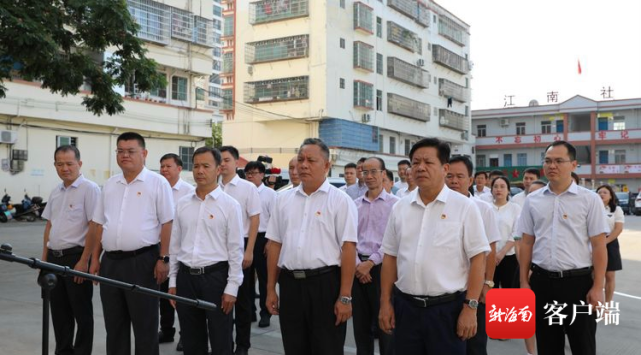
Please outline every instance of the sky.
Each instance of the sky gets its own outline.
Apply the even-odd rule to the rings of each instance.
[[[548,103],[547,94],[552,91],[557,92],[559,103],[579,94],[594,100],[604,100],[600,93],[604,87],[611,89],[610,96],[614,99],[641,98],[641,0],[612,0],[606,1],[584,0],[437,0],[436,2],[470,25],[470,58],[474,65],[472,73],[472,110],[504,107],[505,95],[514,95],[511,102],[517,106],[526,106],[533,98],[542,105]],[[578,61],[582,67],[582,74],[578,74]]]

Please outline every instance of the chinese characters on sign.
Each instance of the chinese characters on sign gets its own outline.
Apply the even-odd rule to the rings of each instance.
[[[505,95],[504,100],[504,107],[514,106],[514,105],[513,101],[512,101],[515,96],[516,95]]]
[[[605,99],[613,99],[612,95],[610,94],[614,91],[609,85],[608,88],[603,87],[601,91],[601,96]]]
[[[547,102],[558,102],[558,92],[556,91],[552,91],[547,93]]]
[[[599,303],[599,305],[596,309],[596,323],[603,321],[605,326],[610,324],[619,325],[619,319],[620,311],[618,302],[611,301],[604,304]],[[559,304],[556,300],[552,304],[548,303],[544,307],[547,316],[544,318],[548,320],[548,325],[562,325],[567,315],[560,313],[567,307],[567,303]],[[586,304],[582,300],[580,305],[572,305],[572,317],[570,321],[570,325],[573,324],[577,314],[583,314],[592,315],[593,307],[591,304]]]

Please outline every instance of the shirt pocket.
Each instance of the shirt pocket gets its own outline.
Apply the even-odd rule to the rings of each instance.
[[[461,238],[462,222],[440,222],[435,225],[435,231],[433,235],[432,244],[435,248],[450,249],[455,249],[460,248]]]
[[[81,201],[76,203],[71,203],[67,206],[65,206],[66,210],[66,215],[69,222],[74,223],[86,222],[87,218],[85,212],[84,205]]]

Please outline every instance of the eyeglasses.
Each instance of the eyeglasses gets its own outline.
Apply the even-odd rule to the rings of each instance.
[[[122,156],[126,155],[131,156],[137,153],[139,151],[135,149],[127,149],[129,150],[122,149],[118,149],[114,151],[118,154],[116,155]]]
[[[560,165],[564,163],[572,162],[572,160],[568,159],[566,160],[562,159],[558,158],[560,159],[544,159],[543,161],[543,165],[552,165],[552,164],[556,165]]]
[[[371,175],[373,176],[378,173],[384,171],[382,170],[366,170],[362,171],[362,173],[363,176],[367,176]]]
[[[245,176],[252,176],[260,174],[260,172],[258,171],[248,171],[250,172],[245,172]]]

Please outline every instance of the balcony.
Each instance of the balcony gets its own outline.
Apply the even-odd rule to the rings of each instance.
[[[468,42],[468,36],[466,30],[461,26],[453,20],[447,16],[441,15],[439,19],[438,30],[439,34],[447,38],[453,42],[461,46],[466,46]]]
[[[426,5],[419,3],[418,6],[417,16],[415,20],[418,24],[424,27],[428,27],[430,22],[430,16],[429,11]]]
[[[441,127],[445,127],[461,131],[469,130],[469,119],[464,115],[445,109],[439,109],[439,124]]]
[[[354,81],[353,103],[354,107],[359,107],[369,109],[373,109],[373,95],[374,90],[372,84],[361,81]]]
[[[170,19],[171,9],[169,6],[149,0],[128,0],[127,2],[130,13],[132,17],[140,27],[136,36],[141,39],[166,45],[170,43],[171,20]]]
[[[369,34],[373,34],[373,12],[372,8],[360,2],[354,2],[354,30],[361,30]]]
[[[231,53],[224,53],[223,56],[223,68],[221,73],[224,74],[229,74],[233,73],[234,69],[234,54],[230,52]]]
[[[417,16],[417,0],[388,0],[387,2],[388,6],[409,17],[414,20]]]
[[[213,21],[195,15],[194,20],[194,25],[193,42],[207,47],[214,47],[214,42]]]
[[[387,21],[387,39],[388,41],[408,50],[417,53],[422,54],[422,41],[419,36],[415,33],[391,21]]]
[[[233,89],[223,89],[222,92],[222,103],[221,110],[231,110],[234,108],[233,99]]]
[[[355,41],[353,45],[353,64],[354,68],[362,69],[366,71],[373,72],[374,68],[374,47],[368,44],[359,41]]]
[[[295,77],[271,80],[252,82],[246,82],[244,85],[244,102],[252,104],[296,100],[301,100],[308,99],[309,95],[309,76],[302,76],[300,77]]]
[[[465,74],[469,73],[469,65],[467,59],[456,54],[448,50],[441,46],[437,45],[432,45],[433,61],[444,66],[461,74]]]
[[[430,105],[395,94],[389,93],[387,95],[388,100],[387,103],[388,112],[398,115],[426,122],[430,120]]]
[[[283,1],[264,0],[250,3],[249,14],[249,23],[253,25],[267,23],[308,16],[309,14],[309,0],[295,0]]]
[[[269,62],[292,59],[307,57],[309,56],[309,35],[301,35],[295,36],[280,38],[257,42],[247,43],[245,49],[245,64],[255,64]]]
[[[223,32],[222,37],[230,37],[234,36],[234,17],[232,16],[227,16],[223,18]]]
[[[425,89],[429,87],[429,73],[419,67],[403,61],[394,57],[387,57],[387,73],[389,77],[414,86]]]
[[[171,7],[171,37],[187,41],[191,41],[193,37],[193,29],[194,21],[193,14],[188,11]]]
[[[469,92],[468,88],[464,87],[446,79],[441,78],[439,81],[439,95],[446,97],[450,97],[455,100],[465,103],[465,102],[469,102],[470,98],[469,97]]]

